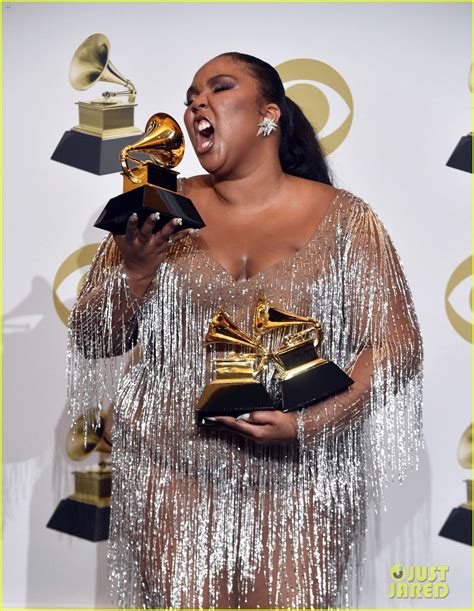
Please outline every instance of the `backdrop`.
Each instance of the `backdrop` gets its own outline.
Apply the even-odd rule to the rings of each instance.
[[[4,384],[4,458],[3,603],[5,607],[109,607],[105,544],[90,543],[45,528],[59,500],[72,492],[74,464],[65,457],[64,446],[69,421],[64,410],[65,316],[74,299],[78,281],[87,267],[87,248],[82,259],[70,254],[103,238],[91,225],[108,199],[122,191],[120,175],[97,176],[49,160],[64,131],[77,124],[77,101],[95,98],[107,87],[100,84],[87,93],[73,90],[68,81],[69,64],[75,49],[90,34],[103,31],[111,40],[111,61],[138,87],[135,126],[142,128],[154,112],[165,111],[182,120],[184,94],[198,66],[222,51],[237,50],[260,56],[279,68],[292,91],[321,130],[338,185],[364,198],[380,215],[399,250],[413,293],[425,340],[426,360],[425,420],[426,449],[419,468],[401,487],[397,484],[387,490],[385,512],[370,524],[362,606],[371,607],[470,607],[471,548],[437,536],[451,509],[466,500],[464,479],[470,475],[457,463],[456,452],[461,434],[470,422],[469,263],[462,264],[470,255],[470,175],[444,165],[460,137],[470,131],[471,100],[466,81],[471,59],[471,6],[467,4],[297,4],[166,4],[162,3],[52,4],[3,4],[4,50]],[[394,564],[447,566],[448,597],[441,599],[402,600],[389,598],[390,568]],[[187,176],[201,171],[190,146],[179,171]]]

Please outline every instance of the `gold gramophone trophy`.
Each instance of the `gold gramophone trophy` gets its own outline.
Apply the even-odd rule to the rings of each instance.
[[[453,508],[448,517],[439,534],[440,536],[472,546],[472,479],[466,479],[467,493],[467,500],[457,507]],[[461,437],[458,447],[458,461],[462,468],[472,470],[472,422],[464,432]]]
[[[260,298],[257,303],[254,321],[254,332],[259,336],[278,328],[297,326],[306,327],[292,334],[287,335],[277,350],[271,353],[271,358],[276,368],[275,378],[279,381],[281,400],[280,410],[287,411],[299,409],[318,402],[327,397],[347,389],[354,381],[334,363],[318,356],[316,350],[322,339],[322,327],[318,320],[308,317],[295,314],[280,308],[271,307],[264,298]]]
[[[205,224],[190,199],[177,193],[177,172],[172,169],[182,160],[185,148],[182,131],[177,122],[167,113],[155,113],[147,122],[144,136],[139,140],[124,147],[120,153],[120,160],[124,178],[123,187],[124,193],[109,200],[94,226],[116,234],[124,234],[128,218],[135,212],[139,218],[139,223],[143,223],[147,216],[154,212],[160,212],[160,219],[156,222],[155,231],[157,231],[171,219],[177,217],[182,218],[182,225],[177,227],[176,231],[191,228],[201,228]]]
[[[257,341],[247,335],[233,323],[223,309],[219,308],[212,320],[204,344],[222,343],[252,350],[252,352],[237,353],[233,351],[225,357],[215,359],[215,380],[206,386],[198,402],[196,412],[196,419],[198,424],[202,425],[211,424],[205,421],[207,417],[228,415],[236,417],[242,414],[260,409],[275,409],[272,399],[261,382],[257,382],[256,378],[262,371],[268,361],[268,354],[265,348]]]
[[[49,521],[47,527],[91,541],[102,541],[108,538],[111,496],[111,467],[109,463],[102,461],[97,465],[90,467],[84,471],[74,471],[75,487],[74,494],[65,499],[61,500],[53,515]],[[83,416],[79,417],[73,424],[68,434],[66,444],[66,452],[70,459],[80,461],[95,452],[110,454],[112,445],[105,430],[104,414],[100,413],[92,421],[87,423],[87,429],[84,430],[85,424]]]
[[[142,132],[133,125],[136,90],[131,81],[123,76],[110,60],[110,42],[104,34],[99,33],[88,37],[75,52],[70,65],[69,80],[74,89],[82,91],[88,89],[98,82],[104,82],[122,86],[126,90],[102,92],[102,98],[84,102],[77,102],[79,110],[79,123],[69,131],[65,132],[51,158],[56,161],[99,175],[121,171],[118,157],[122,148],[136,139]]]

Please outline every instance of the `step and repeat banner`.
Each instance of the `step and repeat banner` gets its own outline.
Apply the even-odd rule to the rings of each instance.
[[[394,484],[386,490],[385,511],[369,521],[367,559],[360,604],[364,607],[469,608],[471,589],[471,546],[454,539],[469,538],[466,531],[445,538],[438,534],[454,510],[469,511],[465,480],[469,479],[471,311],[471,173],[462,168],[463,159],[445,165],[460,141],[471,132],[471,95],[468,85],[471,57],[471,5],[463,3],[404,4],[368,3],[109,3],[3,3],[3,214],[4,270],[3,353],[4,357],[3,450],[3,606],[8,607],[109,607],[106,542],[92,542],[45,527],[59,503],[74,491],[73,472],[98,463],[98,453],[77,464],[64,451],[70,421],[65,410],[65,377],[66,321],[75,296],[104,232],[92,227],[108,199],[122,192],[122,177],[107,166],[111,153],[101,158],[88,139],[69,131],[80,123],[111,136],[119,123],[129,131],[122,138],[134,141],[154,112],[168,112],[182,124],[185,94],[197,68],[220,52],[239,51],[261,57],[279,69],[288,94],[302,107],[320,135],[338,186],[363,197],[381,216],[401,256],[413,293],[425,343],[425,447],[418,471],[411,473],[402,486]],[[102,67],[84,77],[83,65],[94,61],[83,47],[76,56],[69,81],[70,63],[76,51],[89,36],[100,33],[108,39],[108,78],[117,82],[96,81]],[[137,103],[118,118],[89,112],[86,102],[101,98],[101,92],[128,89]],[[190,145],[178,170],[184,176],[202,172]]]

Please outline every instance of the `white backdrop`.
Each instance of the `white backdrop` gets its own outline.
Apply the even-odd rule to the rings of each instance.
[[[181,120],[185,92],[196,69],[209,58],[226,50],[238,50],[259,56],[275,65],[296,57],[324,61],[341,74],[351,89],[355,115],[347,138],[329,158],[338,185],[366,199],[380,215],[399,249],[413,293],[425,340],[426,360],[425,420],[426,448],[419,471],[387,491],[387,508],[377,528],[370,529],[366,579],[361,604],[367,607],[470,607],[471,548],[436,535],[451,509],[465,500],[464,480],[468,475],[456,462],[459,437],[470,421],[470,345],[451,326],[445,312],[444,297],[447,281],[458,264],[470,255],[470,175],[444,166],[458,139],[470,130],[471,102],[466,80],[471,58],[471,6],[466,4],[172,4],[150,3],[66,4],[3,4],[4,92],[4,425],[3,606],[8,607],[109,607],[105,545],[86,542],[44,528],[59,500],[72,492],[72,464],[63,454],[68,422],[64,409],[65,328],[52,305],[52,282],[60,265],[74,250],[103,238],[91,225],[108,199],[122,191],[120,175],[96,176],[49,160],[63,132],[77,123],[76,101],[98,97],[105,85],[84,93],[73,91],[68,82],[68,64],[77,46],[91,33],[104,32],[112,43],[112,61],[139,89],[135,125],[141,128],[152,113],[164,110]],[[389,569],[393,563],[448,565],[449,597],[443,600],[393,601],[388,598]],[[460,315],[470,320],[468,281],[458,285],[449,299]],[[79,271],[57,289],[62,301],[71,306]],[[186,176],[200,171],[190,147],[179,169]],[[328,133],[337,127],[345,113],[332,99]]]

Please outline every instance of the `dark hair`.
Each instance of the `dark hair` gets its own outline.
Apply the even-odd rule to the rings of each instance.
[[[244,63],[252,76],[258,81],[260,93],[265,101],[277,103],[281,111],[280,124],[280,140],[279,157],[282,168],[285,173],[332,185],[332,181],[328,166],[313,128],[299,106],[286,96],[284,87],[280,77],[275,68],[266,62],[256,57],[238,52],[225,52],[218,57],[229,57],[234,60]]]

